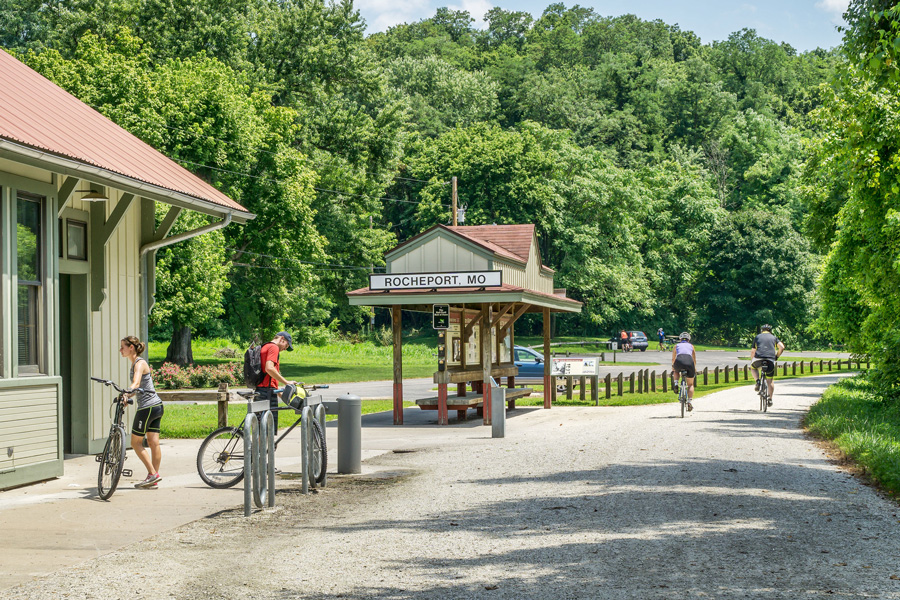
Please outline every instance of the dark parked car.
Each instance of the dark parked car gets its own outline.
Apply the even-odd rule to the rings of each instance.
[[[518,377],[522,378],[537,379],[543,380],[544,372],[543,355],[532,349],[520,346],[515,346],[513,350],[514,354],[514,363],[518,368]]]
[[[639,350],[643,352],[648,348],[649,344],[647,337],[643,331],[626,331],[626,334],[629,336],[629,340],[632,346],[632,350]],[[619,349],[622,350],[621,343],[622,343],[621,339],[618,335],[611,338],[611,341],[619,343]]]

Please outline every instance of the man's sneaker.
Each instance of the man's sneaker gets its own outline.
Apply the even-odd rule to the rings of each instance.
[[[686,406],[688,412],[691,412],[693,409],[692,403],[690,402],[688,402]]]
[[[771,395],[767,400],[767,406],[769,407],[773,406],[773,401]]]
[[[672,384],[672,390],[677,396],[679,393],[679,388],[677,383],[673,381]]]
[[[759,391],[760,387],[760,381],[761,380],[757,379],[755,381],[755,386],[754,390],[757,392]]]

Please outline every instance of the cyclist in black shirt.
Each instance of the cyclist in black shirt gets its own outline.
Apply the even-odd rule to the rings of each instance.
[[[774,393],[774,377],[776,368],[775,363],[785,349],[784,343],[772,334],[772,326],[764,323],[761,327],[761,333],[754,338],[751,350],[751,364],[755,381],[755,390],[759,391],[760,385],[759,370],[761,367],[768,380],[769,397],[768,406],[772,406],[772,397]]]

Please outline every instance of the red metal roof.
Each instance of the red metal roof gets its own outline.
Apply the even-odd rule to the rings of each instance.
[[[467,226],[452,226],[447,229],[486,246],[497,254],[522,261],[527,263],[534,236],[535,225],[531,224],[520,224],[518,225],[489,225]]]
[[[139,139],[16,59],[5,51],[0,51],[0,138],[98,167],[110,172],[242,212],[249,211],[217,189]]]

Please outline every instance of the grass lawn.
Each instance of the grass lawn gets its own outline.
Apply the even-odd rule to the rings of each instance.
[[[842,452],[855,461],[880,485],[893,495],[900,494],[900,403],[887,401],[876,395],[871,385],[863,375],[843,380],[829,388],[818,403],[812,406],[804,422],[811,432],[835,443]]]
[[[281,352],[281,370],[287,379],[301,381],[310,384],[323,384],[381,380],[390,380],[393,376],[393,347],[376,346],[369,341],[361,344],[335,343],[322,347],[296,345],[294,352]],[[403,378],[430,377],[436,370],[436,351],[430,340],[403,342]],[[207,365],[231,362],[243,363],[243,352],[247,349],[227,340],[194,340],[192,347],[195,363]],[[151,364],[155,369],[163,363],[168,342],[151,342],[148,351]],[[216,351],[227,347],[238,350],[239,357],[230,359],[213,356]]]

